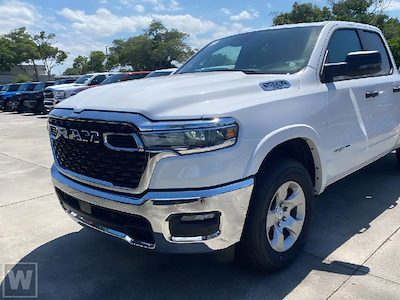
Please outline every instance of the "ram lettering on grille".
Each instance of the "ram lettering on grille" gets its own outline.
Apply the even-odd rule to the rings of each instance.
[[[97,144],[100,143],[100,136],[98,132],[96,131],[83,130],[73,129],[69,129],[69,130],[65,128],[53,125],[50,125],[50,129],[49,131],[54,139],[57,139],[61,137],[72,140],[84,142],[88,142]]]

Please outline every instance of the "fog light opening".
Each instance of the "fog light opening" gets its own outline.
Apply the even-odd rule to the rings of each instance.
[[[173,215],[169,216],[168,218],[170,234],[174,241],[196,241],[207,240],[215,237],[219,235],[220,229],[220,221],[221,213],[216,211],[206,212],[192,213]]]

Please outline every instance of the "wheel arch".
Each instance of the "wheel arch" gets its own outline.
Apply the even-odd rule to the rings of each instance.
[[[322,164],[323,160],[322,143],[320,138],[316,131],[309,126],[305,125],[292,125],[272,132],[262,139],[255,149],[249,162],[245,172],[245,177],[258,174],[260,170],[268,169],[268,163],[272,160],[282,157],[292,158],[300,162],[307,170],[313,182],[315,195],[322,193],[324,184],[323,172],[323,168]]]

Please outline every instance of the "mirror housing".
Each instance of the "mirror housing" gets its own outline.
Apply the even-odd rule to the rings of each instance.
[[[359,51],[357,52],[350,52],[346,57],[345,62],[333,63],[326,63],[324,66],[324,82],[328,82],[332,81],[334,76],[357,76],[368,75],[377,73],[381,71],[381,66],[382,62],[381,55],[379,51]]]

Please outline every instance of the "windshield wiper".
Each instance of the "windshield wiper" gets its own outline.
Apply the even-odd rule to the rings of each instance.
[[[230,72],[234,71],[238,72],[242,72],[246,74],[265,74],[264,72],[248,69],[224,69],[220,68],[222,69],[205,69],[203,70],[199,69],[193,72],[180,72],[175,74],[179,74],[196,73],[209,72]]]
[[[240,69],[234,69],[234,71],[240,71],[246,74],[265,74],[264,72],[252,70]]]
[[[246,74],[266,74],[263,72],[249,69],[245,70],[247,69],[210,69],[208,70],[197,71],[200,72],[212,72],[227,71],[231,71],[229,72],[235,71],[242,72]]]

